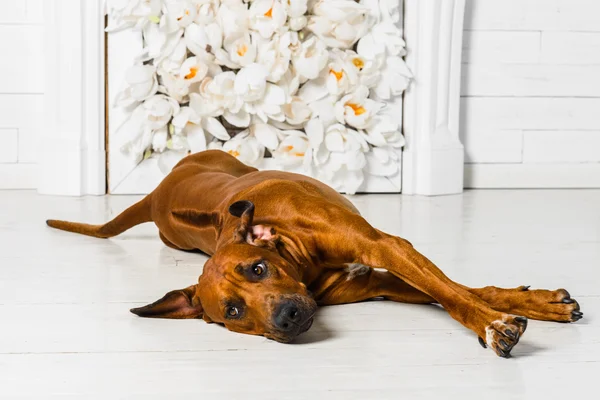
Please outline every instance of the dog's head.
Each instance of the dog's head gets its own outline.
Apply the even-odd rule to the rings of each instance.
[[[317,307],[315,302],[309,295],[305,285],[301,282],[298,270],[276,252],[276,237],[271,228],[260,225],[253,225],[254,205],[248,201],[240,201],[233,204],[229,210],[232,215],[241,218],[235,231],[233,243],[220,247],[207,262],[197,284],[182,290],[176,290],[168,293],[161,299],[144,307],[132,309],[133,313],[143,317],[172,318],[202,318],[206,321],[220,323],[232,331],[249,334],[260,335],[282,342],[289,342],[297,336],[310,328]]]

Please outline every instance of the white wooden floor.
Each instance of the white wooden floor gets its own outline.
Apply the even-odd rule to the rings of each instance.
[[[454,279],[472,286],[494,285],[512,287],[522,285],[549,288],[566,287],[580,303],[586,318],[572,325],[531,321],[526,333],[508,361],[479,346],[477,338],[436,307],[374,302],[320,309],[313,328],[295,344],[281,344],[258,337],[239,335],[197,320],[143,320],[129,313],[129,308],[156,300],[169,290],[195,283],[206,257],[167,249],[158,239],[154,225],[146,224],[111,240],[94,239],[52,230],[43,224],[47,217],[102,222],[132,204],[137,197],[106,197],[64,198],[39,196],[32,192],[0,191],[0,398],[135,399],[383,399],[526,399],[593,398],[600,370],[600,191],[541,191],[471,191],[459,196],[429,198],[388,195],[354,196],[353,200],[372,225],[410,240]]]

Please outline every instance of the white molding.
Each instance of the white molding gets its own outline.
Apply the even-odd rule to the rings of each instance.
[[[600,188],[600,163],[554,163],[550,164],[465,164],[465,188],[478,188],[482,189],[493,188],[516,188],[520,189],[535,188]]]
[[[105,194],[104,105],[104,17],[101,1],[44,0],[44,6],[46,87],[44,95],[46,112],[44,130],[40,132],[40,143],[38,192],[45,194],[71,195]]]
[[[404,96],[404,132],[407,142],[404,149],[403,166],[403,194],[438,195],[459,193],[463,191],[464,150],[459,138],[459,117],[462,41],[465,0],[405,0],[404,11],[404,29],[408,53],[405,61],[416,77]]]

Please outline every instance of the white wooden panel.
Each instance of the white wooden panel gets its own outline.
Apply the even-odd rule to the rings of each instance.
[[[25,22],[27,19],[27,2],[23,0],[0,0],[0,24],[20,22]]]
[[[541,59],[542,63],[557,64],[586,65],[584,64],[600,64],[600,32],[544,32],[542,35],[542,50]],[[597,13],[596,17],[599,22],[600,18]],[[600,22],[596,23],[600,26]]]
[[[17,129],[0,129],[0,163],[13,163],[18,161],[18,135],[19,133]]]
[[[600,131],[530,131],[524,133],[523,150],[523,162],[528,163],[563,163],[574,162],[578,163],[589,162],[600,162]]]
[[[465,188],[600,188],[600,163],[590,163],[586,164],[465,164]]]
[[[486,31],[464,31],[463,54],[462,59],[464,63],[535,63],[539,62],[540,50],[541,32]]]
[[[37,162],[37,158],[39,147],[39,129],[43,129],[43,127],[26,127],[19,129],[18,142],[19,140],[18,153],[18,161],[22,163],[33,163]]]
[[[43,27],[35,25],[0,25],[0,54],[2,54],[2,62],[0,62],[0,93],[42,93],[44,89],[44,44]]]
[[[463,66],[461,91],[463,96],[507,96],[526,97],[530,96],[551,97],[600,97],[600,64],[592,65],[549,65],[505,64],[499,65],[467,64]]]
[[[44,0],[25,0],[27,4],[26,11],[26,15],[27,21],[31,23],[42,24],[43,20],[44,11],[43,7]],[[24,0],[17,0],[22,1]],[[98,0],[101,1],[103,0]]]
[[[473,98],[463,98],[461,105],[461,119],[466,137],[478,134],[482,130],[505,129],[540,130],[600,130],[600,98],[477,98]]]
[[[43,99],[43,95],[39,94],[11,94],[9,95],[0,95],[0,128],[9,128],[34,127],[38,128],[43,126],[44,122],[42,118],[44,108]]]
[[[467,4],[465,21],[466,29],[485,30],[545,30],[568,31],[600,31],[600,25],[597,20],[600,13],[600,2],[596,0],[467,0]]]
[[[37,187],[37,164],[25,164],[17,163],[1,164],[0,162],[0,189],[33,189]]]
[[[465,162],[470,163],[513,163],[522,161],[522,147],[523,133],[519,130],[495,130],[491,129],[487,130],[480,130],[476,129],[470,130],[468,135],[463,134],[462,141],[465,147]]]

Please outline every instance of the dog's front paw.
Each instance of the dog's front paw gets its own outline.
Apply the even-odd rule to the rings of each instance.
[[[481,344],[485,347],[490,347],[498,356],[506,358],[510,357],[510,353],[513,348],[518,342],[520,338],[527,328],[527,318],[519,316],[515,316],[506,314],[501,320],[495,320],[485,328],[486,337],[484,342],[483,338],[479,338]]]

